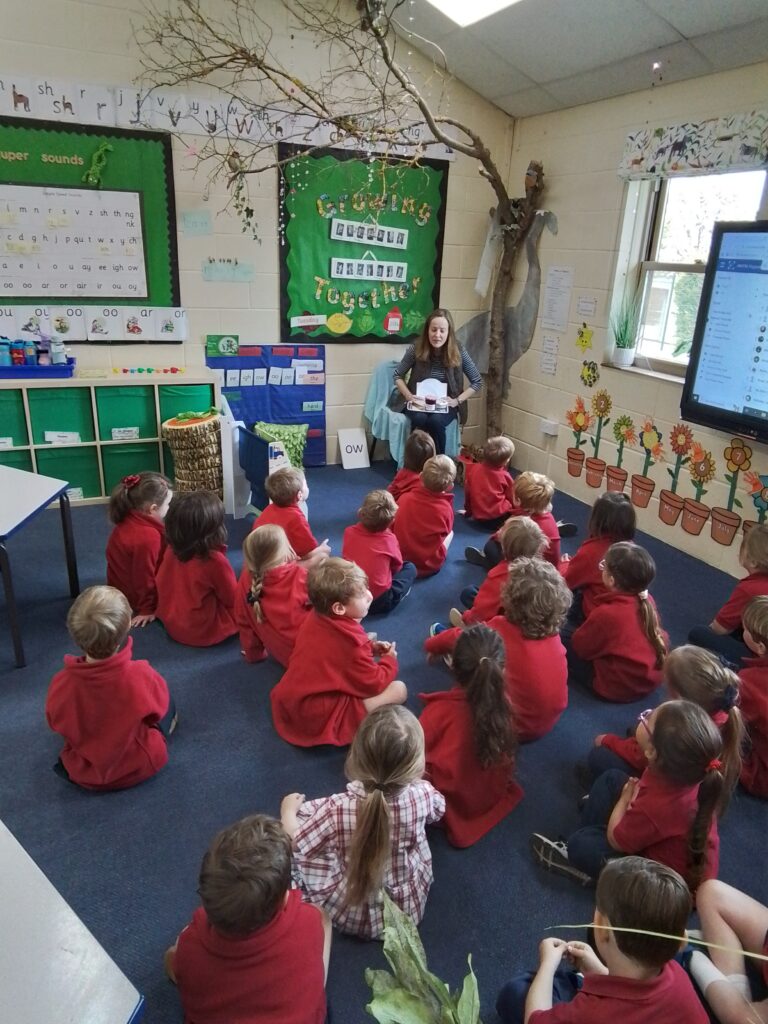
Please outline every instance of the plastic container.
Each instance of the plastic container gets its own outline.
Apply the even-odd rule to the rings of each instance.
[[[10,342],[4,338],[0,340],[0,367],[8,367],[12,365],[12,362],[10,352]]]
[[[46,443],[45,432],[64,433],[73,433],[79,435],[79,443],[94,442],[95,438],[90,388],[74,386],[57,388],[30,388],[27,392],[27,399],[29,406],[34,444],[41,445]]]
[[[17,379],[26,378],[43,379],[72,377],[76,367],[76,358],[68,356],[66,364],[60,365],[44,365],[30,366],[21,364],[9,366],[0,364],[0,378],[5,379],[13,378]]]

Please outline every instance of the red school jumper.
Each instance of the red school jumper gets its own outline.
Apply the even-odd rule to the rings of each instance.
[[[269,652],[281,665],[286,666],[294,647],[298,630],[311,608],[307,591],[307,569],[298,562],[293,561],[270,569],[265,575],[259,603],[262,614],[262,621],[258,623],[251,604],[247,601],[252,581],[250,572],[244,567],[239,578],[234,617],[240,632],[240,644],[247,661],[253,663],[264,660]]]
[[[760,658],[755,657],[744,659],[744,666],[739,673],[740,682],[739,705],[746,724],[751,744],[751,750],[744,760],[740,778],[741,783],[747,791],[758,797],[768,798],[768,657]]]
[[[559,1003],[549,1010],[536,1011],[529,1016],[529,1024],[616,1024],[617,1020],[625,1024],[690,1024],[708,1024],[710,1018],[696,994],[690,979],[682,967],[674,960],[663,965],[658,976],[645,980],[594,973],[585,974],[581,988],[570,1002]]]
[[[158,602],[157,615],[170,636],[179,643],[199,647],[212,646],[239,632],[233,616],[237,593],[237,578],[223,550],[211,550],[206,558],[196,556],[185,562],[180,561],[169,547],[158,573]]]
[[[145,660],[132,661],[133,640],[129,636],[123,649],[106,659],[90,662],[83,656],[64,655],[64,668],[53,677],[47,695],[45,711],[49,727],[64,738],[65,744],[60,756],[71,780],[84,788],[96,790],[112,790],[130,787],[150,778],[168,762],[166,741],[161,732],[154,727],[168,711],[170,698],[166,682]]]
[[[581,545],[572,559],[566,562],[560,562],[559,568],[571,591],[582,590],[582,610],[585,618],[592,611],[596,598],[608,592],[602,579],[602,571],[598,564],[603,560],[607,551],[615,541],[612,537],[603,536],[586,539]]]
[[[516,807],[524,794],[522,788],[514,779],[514,763],[504,762],[484,769],[475,752],[472,715],[463,688],[457,686],[448,691],[418,695],[426,706],[419,719],[425,734],[426,775],[435,788],[446,798],[446,809],[443,821],[448,840],[456,847],[465,848],[476,842]]]
[[[443,542],[454,528],[453,492],[431,492],[421,483],[401,498],[394,524],[394,532],[400,545],[402,557],[416,565],[418,576],[426,576],[438,572],[448,555]]]
[[[480,623],[487,623],[495,617],[503,614],[501,602],[501,591],[508,577],[510,563],[502,561],[490,570],[479,589],[472,607],[463,612],[462,619],[465,627]],[[452,653],[459,636],[463,630],[460,626],[446,629],[439,633],[426,639],[424,645],[425,650],[431,655],[443,655]]]
[[[324,986],[323,947],[324,938],[321,914],[317,908],[301,901],[301,893],[294,889],[289,891],[287,901],[272,920],[256,931],[244,936],[225,935],[211,925],[203,908],[197,908],[189,925],[181,932],[171,966],[175,974],[187,1024],[323,1024],[326,1016],[326,1000]]]
[[[305,557],[318,547],[318,542],[313,535],[306,518],[298,504],[294,504],[287,506],[279,506],[271,502],[261,513],[253,524],[252,530],[264,525],[271,524],[281,526],[284,530],[291,546],[300,559]]]
[[[561,547],[559,531],[556,520],[551,512],[535,513],[528,513],[520,508],[516,508],[511,511],[510,515],[528,516],[537,524],[548,539],[548,546],[544,550],[542,557],[559,569],[561,558]],[[499,537],[502,527],[493,535],[493,539],[500,543]]]
[[[648,761],[634,735],[626,737],[621,737],[614,734],[605,734],[600,745],[612,751],[628,763],[639,777],[648,765]],[[728,713],[723,711],[717,711],[711,714],[711,719],[720,732],[728,720]]]
[[[403,560],[399,543],[391,527],[378,531],[372,531],[358,523],[345,529],[343,537],[342,557],[357,564],[367,575],[369,588],[374,599],[391,589],[393,575],[402,570]]]
[[[391,493],[396,502],[399,502],[402,495],[415,488],[421,481],[421,477],[419,472],[405,468],[399,470],[394,478],[387,488],[388,492]]]
[[[668,781],[651,767],[647,767],[640,778],[635,798],[614,830],[613,836],[618,848],[625,854],[634,854],[655,860],[676,870],[691,885],[688,846],[688,833],[697,812],[699,785],[683,786]],[[702,880],[717,878],[719,863],[719,840],[716,815],[713,817],[706,843],[705,863]]]
[[[558,635],[537,639],[526,638],[518,626],[508,622],[504,616],[497,616],[486,624],[501,635],[505,649],[505,674],[507,689],[514,712],[514,721],[519,741],[526,742],[537,739],[549,732],[557,722],[568,703],[566,652]]]
[[[662,682],[662,670],[655,667],[656,653],[641,625],[638,596],[612,590],[597,598],[590,616],[576,629],[571,638],[572,649],[579,658],[591,662],[594,669],[593,690],[606,700],[617,702],[631,702],[653,692]],[[669,636],[662,630],[665,641],[669,645]]]
[[[516,509],[514,480],[505,467],[495,467],[483,462],[465,462],[464,507],[468,516],[481,521],[498,519],[499,517],[511,514]]]
[[[386,653],[378,662],[374,659],[371,642],[361,624],[345,616],[323,615],[313,610],[301,625],[287,670],[271,692],[271,703],[275,729],[282,738],[296,745],[306,747],[324,744],[343,746],[349,744],[366,713],[363,700],[379,695],[397,675],[398,663],[395,656]]]
[[[729,633],[742,628],[742,617],[744,609],[751,599],[758,596],[768,596],[768,572],[756,572],[749,575],[738,582],[726,604],[718,611],[714,620]]]
[[[106,550],[107,570],[107,583],[121,591],[126,597],[135,615],[151,615],[155,613],[157,601],[156,575],[166,547],[164,523],[149,514],[139,511],[130,511],[123,520],[115,525],[109,537]]]

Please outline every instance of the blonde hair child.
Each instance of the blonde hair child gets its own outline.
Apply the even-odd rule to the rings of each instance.
[[[345,793],[308,801],[298,792],[285,797],[281,805],[281,821],[292,842],[295,869],[310,902],[323,908],[340,931],[363,938],[381,938],[383,930],[382,889],[416,924],[421,920],[432,881],[432,859],[424,827],[441,819],[445,810],[445,800],[423,776],[425,767],[424,736],[418,720],[404,707],[386,706],[371,713],[359,726],[346,760],[345,773],[350,781]]]

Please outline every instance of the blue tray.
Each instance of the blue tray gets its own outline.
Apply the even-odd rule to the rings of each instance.
[[[0,366],[0,379],[43,379],[66,378],[72,377],[76,366],[76,358],[68,356],[66,364],[61,364],[44,366],[34,365]]]

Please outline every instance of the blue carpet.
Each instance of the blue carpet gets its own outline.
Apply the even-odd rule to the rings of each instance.
[[[182,1020],[177,994],[162,972],[162,954],[196,908],[196,881],[201,857],[216,830],[254,810],[277,814],[282,794],[299,790],[314,798],[341,790],[345,751],[328,748],[301,751],[281,742],[272,729],[267,695],[281,672],[277,664],[246,665],[236,639],[204,651],[172,643],[158,623],[135,633],[135,650],[167,678],[181,714],[167,769],[142,787],[116,794],[87,794],[61,781],[51,770],[61,744],[45,725],[43,707],[49,680],[73,646],[66,633],[67,585],[58,513],[49,510],[14,538],[9,545],[21,611],[29,667],[14,670],[5,607],[0,608],[0,763],[3,780],[0,816],[147,1000],[146,1021],[173,1024]],[[567,833],[576,823],[576,787],[571,770],[598,731],[623,731],[644,704],[612,707],[578,690],[553,734],[521,750],[518,773],[527,796],[509,818],[468,851],[451,849],[438,829],[432,833],[435,879],[421,931],[432,969],[456,988],[471,952],[480,987],[484,1019],[492,1020],[496,992],[512,971],[535,964],[537,945],[547,927],[591,919],[592,894],[534,868],[527,849],[530,832]],[[448,562],[438,576],[417,583],[407,601],[389,617],[369,620],[382,639],[395,639],[412,710],[420,710],[416,694],[449,686],[447,671],[427,665],[421,645],[432,620],[444,619],[463,586],[481,581],[483,571],[463,561],[464,546],[484,539],[459,516]],[[640,536],[657,560],[659,572],[653,591],[674,644],[682,643],[691,624],[707,622],[732,589],[733,579],[656,540]],[[765,847],[768,807],[739,791],[722,826],[721,877],[768,904]],[[336,553],[364,493],[392,478],[392,463],[382,462],[365,471],[329,467],[309,471],[311,523],[316,537],[329,537]],[[328,987],[336,1024],[367,1020],[364,968],[385,966],[380,946],[335,935]],[[104,547],[109,529],[104,506],[75,509],[73,515],[82,587],[104,581]],[[588,506],[558,494],[554,514],[579,525],[579,536],[562,543],[572,553],[584,537]],[[230,522],[230,557],[239,573],[241,543],[249,524]]]

